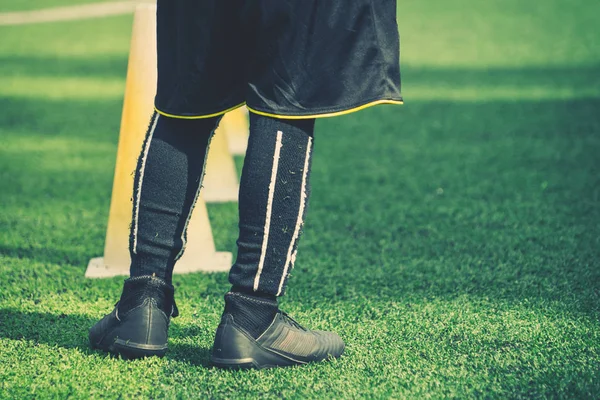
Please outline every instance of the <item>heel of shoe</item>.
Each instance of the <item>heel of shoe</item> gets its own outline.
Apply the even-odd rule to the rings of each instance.
[[[105,334],[99,341],[93,340],[90,334],[90,339],[93,347],[101,349],[128,359],[156,356],[160,357],[164,356],[168,348],[168,337],[169,317],[158,307],[153,299],[147,297],[141,305],[121,315],[116,310],[112,315],[114,329],[106,328]]]
[[[118,354],[124,359],[135,359],[154,356],[159,357],[163,357],[166,353],[168,349],[168,345],[157,345],[141,344],[123,340],[117,338],[109,350],[113,353]]]
[[[121,316],[121,324],[118,330],[118,337],[122,338],[129,341],[145,345],[165,345],[168,339],[168,334],[169,318],[162,310],[158,308],[154,300],[148,297],[140,306],[133,309],[126,314]]]

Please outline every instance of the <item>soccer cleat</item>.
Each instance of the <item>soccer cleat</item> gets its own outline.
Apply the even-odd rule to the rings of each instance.
[[[126,359],[132,359],[153,356],[163,357],[167,350],[168,330],[171,317],[176,317],[178,313],[174,300],[174,287],[163,280],[153,276],[132,277],[125,281],[121,297],[112,312],[104,317],[89,330],[89,337],[91,346],[114,354]]]
[[[225,313],[217,330],[211,358],[213,365],[223,368],[254,368],[258,369],[299,365],[320,361],[341,356],[345,346],[341,338],[335,333],[331,332],[307,330],[282,311],[278,311],[270,326],[256,339],[236,322],[231,314]]]

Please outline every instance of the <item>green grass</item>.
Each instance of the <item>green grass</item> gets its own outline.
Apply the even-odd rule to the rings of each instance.
[[[87,347],[87,329],[115,304],[122,279],[86,280],[83,276],[88,260],[103,252],[125,77],[131,16],[67,23],[0,28],[0,253],[0,398],[164,398],[449,398],[600,398],[600,114],[600,53],[595,16],[600,12],[598,2],[549,0],[542,6],[515,1],[442,0],[433,2],[400,1],[399,20],[402,34],[405,107],[379,107],[344,117],[318,121],[310,209],[284,308],[310,327],[337,330],[348,344],[346,356],[333,362],[283,370],[228,372],[208,367],[208,356],[227,284],[226,274],[178,276],[175,283],[182,316],[173,321],[167,358],[129,362],[111,358]],[[236,204],[209,205],[217,248],[233,251],[236,234]]]
[[[71,0],[0,0],[0,12],[9,12],[28,11],[58,7],[62,7],[82,4],[119,1],[120,0],[79,0],[75,1]]]

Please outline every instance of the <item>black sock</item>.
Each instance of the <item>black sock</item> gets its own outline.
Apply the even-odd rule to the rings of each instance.
[[[131,310],[141,305],[148,297],[152,298],[158,308],[162,309],[167,316],[175,316],[178,314],[174,299],[174,287],[166,282],[162,279],[155,276],[136,276],[125,280],[123,290],[119,302],[118,310],[122,316]]]
[[[277,296],[267,293],[260,292],[247,289],[242,287],[232,286],[232,287],[229,292],[233,292],[243,294],[247,296],[254,297],[258,299],[265,299],[275,301],[277,301]]]
[[[315,120],[288,120],[265,117],[250,113],[250,136],[240,184],[239,209],[239,231],[237,259],[230,272],[229,280],[238,290],[248,293],[261,293],[273,296],[283,295],[288,275],[293,267],[298,242],[309,197],[309,180],[314,126]]]
[[[225,309],[224,313],[232,315],[235,322],[246,331],[255,339],[259,337],[270,325],[273,321],[278,311],[277,299],[270,299],[262,297],[253,296],[239,292],[230,292],[225,295]]]
[[[133,197],[133,216],[130,234],[131,276],[154,275],[170,283],[175,262],[182,255],[185,244],[185,229],[199,191],[204,171],[204,166],[210,140],[220,118],[190,120],[165,117],[155,113],[152,118],[138,163],[135,175],[135,185]]]

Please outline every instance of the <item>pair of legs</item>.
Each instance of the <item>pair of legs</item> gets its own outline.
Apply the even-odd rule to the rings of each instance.
[[[238,257],[230,272],[231,291],[225,295],[225,310],[216,334],[212,360],[215,365],[225,367],[262,367],[295,365],[341,355],[344,345],[340,338],[332,333],[306,330],[278,309],[277,298],[284,293],[288,276],[293,267],[309,195],[309,180],[315,119],[293,120],[278,119],[251,114],[250,135],[240,184]],[[221,118],[191,119],[170,118],[156,113],[152,117],[136,170],[130,242],[131,265],[130,278],[125,283],[121,299],[113,311],[91,329],[90,338],[93,346],[130,357],[162,355],[166,352],[170,317],[178,315],[171,282],[174,266],[185,250],[187,224],[201,189],[210,141]]]
[[[168,323],[178,313],[173,299],[172,272],[185,247],[185,232],[188,219],[201,187],[208,144],[218,122],[216,118],[208,118],[245,101],[252,112],[249,144],[240,185],[240,228],[237,259],[230,272],[231,291],[225,295],[225,310],[216,334],[211,360],[218,366],[235,367],[252,366],[257,367],[294,365],[340,355],[345,345],[334,333],[307,331],[278,309],[277,296],[284,294],[287,278],[293,266],[307,202],[314,118],[344,114],[382,103],[401,104],[399,62],[399,38],[396,20],[396,0],[301,0],[231,0],[158,0],[157,5],[157,60],[158,76],[155,106],[162,114],[153,117],[137,170],[131,238],[131,278],[125,283],[121,299],[113,311],[91,329],[90,338],[93,346],[134,356],[161,355],[166,351]],[[280,120],[255,114],[279,116]],[[167,118],[162,115],[175,115],[182,119]]]
[[[293,266],[309,193],[309,177],[313,139],[314,119],[300,120],[275,119],[251,114],[250,136],[240,184],[238,257],[230,273],[230,281],[237,290],[272,296],[283,294],[287,277]],[[154,113],[138,164],[135,179],[133,215],[130,238],[131,276],[156,275],[170,284],[175,263],[185,251],[187,223],[201,188],[210,141],[221,117],[202,119],[176,119]]]

